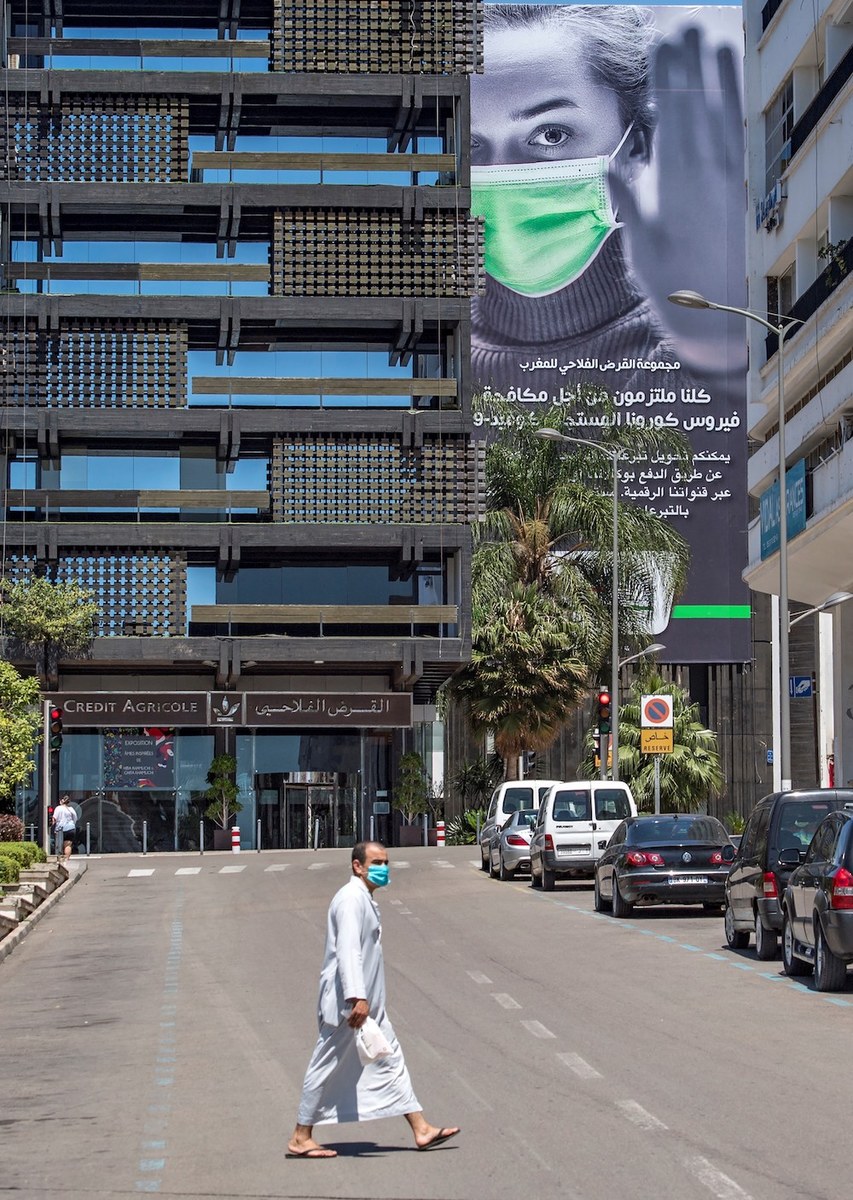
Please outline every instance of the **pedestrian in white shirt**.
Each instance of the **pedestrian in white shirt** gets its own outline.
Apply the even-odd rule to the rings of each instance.
[[[325,952],[321,974],[318,1005],[319,1036],[306,1073],[296,1126],[288,1144],[288,1158],[334,1158],[337,1152],[316,1142],[312,1136],[314,1124],[356,1122],[403,1115],[412,1129],[417,1151],[431,1150],[460,1132],[458,1127],[437,1127],[427,1122],[415,1096],[401,1050],[387,1014],[380,912],[372,893],[389,882],[388,854],[382,843],[359,843],[352,850],[352,878],[333,898],[328,913]],[[364,1064],[359,1056],[355,1034],[370,1016],[377,1023],[392,1051]]]
[[[68,795],[61,796],[59,805],[54,809],[53,818],[53,827],[57,857],[62,858],[67,863],[71,855],[76,834],[77,814],[75,809],[71,806]]]

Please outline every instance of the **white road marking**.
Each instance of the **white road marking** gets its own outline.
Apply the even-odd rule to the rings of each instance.
[[[400,915],[411,915],[413,911],[406,908],[401,908],[398,910]]]
[[[645,1131],[659,1130],[666,1130],[667,1126],[635,1101],[628,1099],[615,1102],[618,1108],[627,1119]]]
[[[288,864],[273,864],[264,868],[265,872],[279,872],[283,871],[287,868]]]
[[[410,863],[407,861],[403,861],[399,862],[395,861],[391,864],[393,870],[406,869],[410,868]]]
[[[521,1009],[522,1006],[506,993],[496,993],[491,995],[499,1005],[505,1009]]]
[[[185,867],[175,870],[175,876],[198,875],[201,871],[201,867]]]
[[[595,1079],[602,1078],[601,1074],[585,1060],[575,1053],[559,1053],[556,1057],[580,1078],[585,1079]]]
[[[478,984],[490,984],[492,983],[491,979],[481,972],[473,971],[467,971],[466,973],[472,981]]]
[[[522,1020],[521,1023],[528,1032],[535,1037],[542,1039],[553,1038],[557,1036],[541,1023],[535,1020]]]
[[[324,862],[318,862],[309,864],[307,869],[312,870],[319,870],[327,868],[331,864]]]
[[[218,873],[240,873],[246,869],[246,864],[241,864],[239,865],[235,864],[233,865],[227,865],[222,867]]]
[[[455,864],[453,864],[443,860],[433,860],[433,865],[438,868],[455,869]]]
[[[390,903],[393,905],[398,906],[402,905],[403,902],[399,899],[395,899],[391,898]]]
[[[145,877],[153,875],[155,869],[131,869],[128,873],[128,877]]]
[[[733,1180],[718,1169],[708,1160],[701,1156],[697,1156],[686,1161],[686,1167],[692,1174],[720,1200],[751,1200],[750,1195]]]

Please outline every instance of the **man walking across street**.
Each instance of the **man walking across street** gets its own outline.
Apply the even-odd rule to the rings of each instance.
[[[411,1126],[417,1151],[431,1150],[460,1132],[458,1127],[437,1127],[427,1122],[415,1096],[401,1050],[387,1015],[380,915],[373,893],[389,881],[388,853],[382,843],[358,843],[352,850],[352,879],[334,895],[328,912],[326,945],[320,981],[318,1008],[319,1036],[306,1073],[296,1126],[288,1144],[288,1157],[311,1158],[336,1158],[336,1151],[320,1145],[312,1137],[314,1124],[354,1122],[403,1115]],[[368,1016],[374,1019],[391,1048],[391,1053],[362,1065],[354,1032],[362,1027]]]
[[[68,795],[63,795],[53,814],[53,822],[56,852],[58,858],[62,857],[66,863],[70,859],[74,843],[77,819],[77,813],[70,803]]]

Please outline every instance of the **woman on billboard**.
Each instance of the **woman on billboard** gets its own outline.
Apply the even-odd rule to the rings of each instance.
[[[628,6],[489,5],[485,8],[486,70],[472,80],[472,213],[485,221],[486,293],[475,300],[473,314],[474,377],[497,391],[547,385],[552,400],[555,385],[594,384],[615,392],[663,384],[687,382],[678,360],[691,355],[672,343],[635,265],[645,254],[644,274],[656,276],[654,292],[686,286],[706,256],[726,261],[726,244],[700,248],[694,235],[687,246],[682,232],[689,227],[706,240],[710,230],[690,204],[725,212],[725,164],[710,161],[704,147],[720,139],[707,131],[709,110],[701,84],[700,35],[694,27],[685,37],[680,65],[685,81],[674,89],[685,116],[674,106],[676,143],[655,166],[658,213],[653,221],[639,214],[636,198],[637,183],[650,164],[658,117],[651,71],[659,34],[651,11]],[[691,152],[706,160],[691,177]],[[626,225],[634,227],[629,250]],[[700,351],[693,366],[704,368]],[[677,176],[671,169],[681,156]]]

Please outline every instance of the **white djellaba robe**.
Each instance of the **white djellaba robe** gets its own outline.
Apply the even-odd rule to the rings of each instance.
[[[328,913],[324,960],[321,972],[318,1005],[319,1036],[305,1075],[297,1122],[302,1125],[357,1122],[420,1111],[397,1038],[387,1015],[380,911],[367,886],[355,876],[333,896]],[[363,1066],[357,1052],[354,1029],[346,1022],[351,1008],[347,998],[366,998],[370,1012],[394,1050],[392,1054]]]

